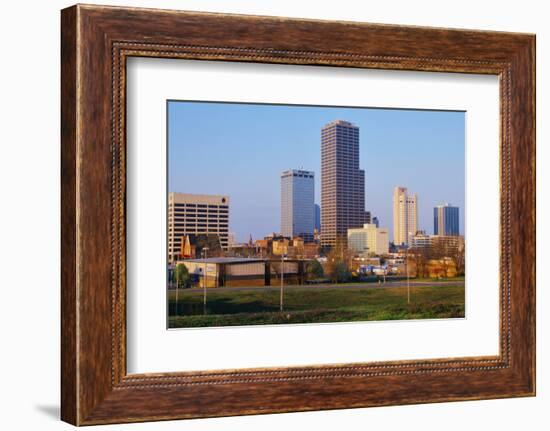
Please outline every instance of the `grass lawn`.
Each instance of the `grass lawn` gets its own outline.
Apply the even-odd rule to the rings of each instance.
[[[413,282],[423,282],[428,281],[433,282],[442,281],[440,282],[456,281],[460,281],[464,282],[465,278],[464,276],[456,276],[458,277],[453,277],[439,278],[441,279],[435,278],[421,277],[415,278],[411,278],[410,281]]]
[[[411,304],[407,304],[407,287],[345,289],[336,287],[317,289],[313,286],[286,289],[284,295],[284,312],[279,311],[279,290],[274,288],[241,290],[208,289],[206,315],[203,308],[203,293],[201,289],[180,289],[178,293],[178,307],[176,316],[175,290],[169,293],[169,328],[224,326],[272,324],[313,323],[388,320],[445,318],[453,318],[464,317],[464,285],[459,284],[440,286],[411,286]]]

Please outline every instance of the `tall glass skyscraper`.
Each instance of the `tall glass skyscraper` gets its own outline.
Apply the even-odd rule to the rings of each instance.
[[[281,235],[291,238],[297,236],[301,237],[307,242],[313,241],[315,222],[314,183],[314,172],[301,170],[288,170],[281,173]]]
[[[365,175],[364,170],[359,169],[359,128],[350,122],[337,120],[327,124],[322,128],[321,137],[321,246],[334,246],[338,240],[347,241],[347,229],[352,228],[362,227],[365,221]]]
[[[436,206],[434,209],[434,235],[455,236],[459,235],[459,208],[446,203],[447,204]]]

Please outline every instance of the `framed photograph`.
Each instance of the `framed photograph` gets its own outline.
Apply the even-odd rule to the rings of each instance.
[[[235,102],[206,102],[171,100],[167,103],[168,131],[167,265],[168,305],[168,328],[175,328],[397,320],[465,317],[465,266],[464,216],[460,217],[465,201],[465,111],[258,104]],[[192,150],[199,141],[205,159]],[[369,173],[367,195],[365,187],[365,172]],[[416,188],[415,194],[399,183]],[[385,222],[392,226],[391,236]]]
[[[82,5],[62,10],[62,156],[62,420],[83,425],[528,396],[535,395],[535,35]]]

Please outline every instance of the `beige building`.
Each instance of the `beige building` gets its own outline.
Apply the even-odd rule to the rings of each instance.
[[[183,237],[187,235],[217,235],[223,250],[227,250],[228,246],[229,216],[229,197],[218,195],[207,195],[176,193],[171,192],[168,196],[168,262],[172,263],[179,259],[181,251],[181,242]]]
[[[273,255],[277,255],[279,256],[288,254],[288,250],[290,242],[290,240],[285,238],[280,238],[282,239],[273,240],[271,246]]]
[[[417,195],[407,195],[407,188],[398,186],[394,188],[393,201],[393,240],[395,245],[409,244],[416,233],[418,229],[417,220]]]
[[[422,232],[420,232],[412,238],[411,245],[413,248],[420,249],[424,249],[429,251],[435,255],[448,257],[465,251],[465,241],[463,236],[457,235],[427,235]]]
[[[415,235],[412,236],[412,240],[410,244],[409,245],[414,248],[427,248],[431,247],[431,240],[432,236],[425,233],[425,231],[417,231]]]
[[[198,287],[208,287],[239,286],[264,286],[266,277],[265,272],[266,265],[265,261],[261,259],[223,257],[221,258],[191,259],[178,262],[184,264],[187,268],[192,279]]]
[[[464,252],[465,248],[465,243],[464,236],[454,235],[432,235],[430,245],[435,251],[448,256],[458,252]]]
[[[374,224],[364,224],[362,228],[356,228],[348,229],[347,233],[348,241],[348,248],[358,254],[363,255],[376,255],[378,256],[388,254],[389,250],[389,236],[387,228],[379,228]]]

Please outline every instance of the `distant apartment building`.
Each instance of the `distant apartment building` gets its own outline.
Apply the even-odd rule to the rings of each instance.
[[[307,259],[312,259],[319,256],[320,249],[319,248],[319,244],[314,242],[315,243],[306,243],[304,244],[304,248],[303,257]]]
[[[442,255],[449,255],[457,252],[458,251],[463,252],[465,249],[465,243],[464,236],[458,235],[432,235],[431,238],[431,248],[433,251]]]
[[[292,238],[298,236],[309,242],[313,241],[314,230],[315,226],[314,182],[314,172],[309,171],[292,169],[285,171],[281,174],[281,235]]]
[[[368,224],[372,223],[371,211],[364,211],[363,225],[364,224]]]
[[[202,235],[216,235],[219,239],[220,245],[223,250],[227,250],[228,246],[229,218],[229,197],[220,195],[206,195],[177,193],[171,192],[168,196],[168,262],[172,263],[176,261],[180,258],[183,237],[191,235],[197,236]]]
[[[417,222],[417,195],[408,195],[407,188],[398,186],[394,188],[393,199],[393,240],[395,245],[409,245],[413,235],[415,235],[418,229]]]
[[[434,209],[434,235],[454,236],[459,235],[459,208],[446,203],[447,204],[436,206]]]
[[[338,239],[346,240],[348,228],[361,228],[365,220],[365,172],[359,168],[359,127],[349,122],[341,120],[336,120],[327,124],[322,128],[321,137],[321,246],[334,246]]]
[[[422,249],[426,249],[430,247],[431,245],[431,236],[427,235],[425,231],[418,231],[414,236],[413,234],[412,238],[410,246],[414,248]]]
[[[464,237],[460,235],[428,235],[422,231],[412,237],[411,244],[410,244],[412,248],[425,251],[437,256],[450,256],[455,254],[458,252],[463,252],[465,248],[465,244]]]
[[[347,235],[348,243],[348,248],[358,254],[365,255],[376,255],[378,256],[388,254],[389,250],[389,236],[387,228],[379,228],[374,224],[364,224],[362,228],[354,228],[348,229]]]

